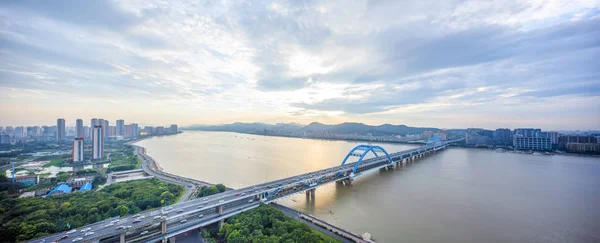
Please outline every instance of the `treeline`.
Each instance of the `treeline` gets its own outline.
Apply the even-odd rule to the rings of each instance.
[[[253,243],[300,242],[304,243],[335,242],[339,242],[336,240],[315,232],[308,226],[292,218],[286,216],[278,210],[270,206],[264,204],[255,209],[250,210],[232,217],[224,224],[220,227],[218,235],[220,239],[230,243]],[[324,237],[328,237],[326,240]]]
[[[218,185],[207,186],[203,186],[200,188],[198,190],[197,196],[200,197],[204,197],[220,193],[224,192],[228,189],[222,184],[216,184]]]
[[[108,173],[122,171],[124,171],[136,169],[139,167],[137,164],[130,164],[128,165],[119,165],[111,167],[110,167],[105,171]]]
[[[2,242],[16,242],[30,239],[67,230],[67,223],[73,228],[78,227],[112,217],[129,215],[153,208],[161,207],[163,203],[172,204],[182,194],[183,190],[181,186],[164,182],[153,178],[149,179],[112,184],[99,191],[74,193],[61,196],[22,198],[8,198],[5,193],[0,193],[0,237]]]

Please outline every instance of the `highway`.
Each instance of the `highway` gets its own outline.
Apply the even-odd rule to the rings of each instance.
[[[60,242],[72,242],[73,239],[81,237],[81,241],[88,242],[95,242],[99,240],[122,235],[123,239],[128,242],[157,242],[190,230],[217,222],[241,212],[257,207],[262,203],[267,203],[299,193],[313,190],[326,184],[338,181],[351,180],[367,171],[392,166],[396,163],[405,159],[414,158],[446,148],[449,142],[445,142],[443,146],[424,146],[391,154],[389,155],[395,163],[390,163],[386,156],[382,156],[365,159],[354,169],[357,162],[348,163],[343,165],[294,176],[226,192],[219,194],[178,203],[174,205],[140,213],[139,215],[125,217],[111,225],[107,226],[111,221],[96,223],[78,229],[69,235],[69,239]],[[66,233],[62,233],[31,242],[49,242],[54,241]],[[179,179],[157,173],[158,178],[182,184]],[[136,152],[141,155],[143,161],[142,165],[149,166],[148,159],[137,147]],[[92,228],[87,232],[95,232],[91,235],[82,234],[81,229]],[[166,231],[161,233],[161,223],[166,225]],[[117,230],[118,226],[129,226],[125,229]]]

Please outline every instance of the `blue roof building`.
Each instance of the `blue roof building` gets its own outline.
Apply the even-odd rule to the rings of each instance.
[[[88,191],[92,189],[92,183],[87,183],[83,185],[79,190],[80,191]]]
[[[71,192],[73,188],[66,184],[62,184],[56,187],[48,193],[48,196],[57,195],[67,194]]]

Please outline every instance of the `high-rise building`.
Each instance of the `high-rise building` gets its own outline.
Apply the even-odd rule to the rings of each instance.
[[[106,137],[115,136],[116,136],[116,127],[114,126],[109,126],[107,130],[106,128],[107,134],[106,132]]]
[[[57,126],[42,126],[42,137],[46,140],[56,140],[57,134]]]
[[[132,135],[130,136],[134,137],[138,137],[140,133],[140,131],[139,127],[137,123],[132,123],[131,126]]]
[[[86,126],[83,126],[83,130],[84,134],[83,137],[85,138],[89,138],[91,133],[90,131],[90,127]]]
[[[178,132],[178,126],[176,124],[172,124],[171,126],[170,124],[170,132],[168,133],[174,134]]]
[[[165,130],[163,126],[158,126],[154,129],[156,129],[155,135],[164,135]]]
[[[496,145],[507,146],[511,146],[513,143],[513,133],[510,129],[506,128],[499,128],[494,131],[493,136],[494,141]]]
[[[85,137],[85,132],[83,124],[83,120],[81,119],[77,119],[76,122],[75,137]]]
[[[13,127],[11,126],[6,126],[5,128],[5,132],[8,136],[9,134],[9,137],[15,137],[15,131]]]
[[[37,126],[30,126],[32,127],[27,127],[27,135],[30,139],[31,138],[37,137],[41,135],[41,129]]]
[[[73,141],[72,154],[73,162],[82,162],[84,159],[84,138],[82,137],[75,137]]]
[[[558,140],[559,136],[560,136],[558,132],[547,132],[548,136],[551,140],[551,142],[553,149],[556,149],[558,146]]]
[[[57,128],[56,137],[56,141],[64,141],[66,133],[65,126],[65,120],[61,118],[57,119]]]
[[[0,144],[6,144],[10,143],[10,137],[6,134],[2,132],[0,135]]]
[[[120,119],[116,121],[116,134],[114,135],[119,136],[124,136],[124,120],[122,119]]]
[[[103,158],[104,133],[104,129],[102,125],[97,125],[93,127],[92,136],[92,158],[95,160],[99,160]]]
[[[548,151],[552,150],[551,139],[547,137],[523,137],[520,133],[513,138],[513,147],[518,150],[531,150],[544,151]]]
[[[103,126],[103,131],[104,139],[106,139],[108,133],[110,128],[109,127],[109,122],[108,120],[100,119],[101,124],[99,124]]]
[[[514,135],[522,135],[522,137],[536,137],[541,131],[541,129],[527,128],[518,128],[514,130]]]
[[[581,136],[569,135],[567,136],[560,136],[558,139],[558,148],[562,150],[568,149],[567,148],[568,144],[572,143],[581,144],[586,144],[597,143],[596,137],[594,136]]]
[[[96,118],[92,118],[90,122],[90,128],[92,128],[97,125],[102,125],[98,122],[100,121]]]
[[[26,130],[23,126],[19,126],[15,128],[15,138],[20,139],[25,138],[26,136]]]
[[[493,142],[493,131],[480,128],[468,128],[466,132],[466,138],[465,140],[466,144],[471,145],[491,145]]]

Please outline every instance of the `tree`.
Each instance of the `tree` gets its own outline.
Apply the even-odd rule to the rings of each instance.
[[[129,211],[129,208],[127,206],[123,205],[122,205],[118,207],[117,206],[117,210],[120,216],[122,217],[127,215]]]

